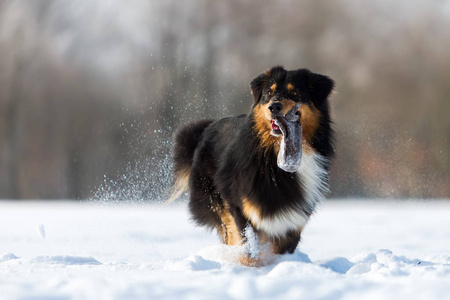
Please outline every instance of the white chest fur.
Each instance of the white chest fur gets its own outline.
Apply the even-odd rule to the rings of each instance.
[[[307,203],[307,208],[300,205],[297,207],[282,211],[271,217],[262,217],[255,211],[247,211],[247,216],[256,228],[263,231],[270,236],[277,237],[283,236],[289,231],[301,230],[306,224],[309,218],[305,211],[311,213],[315,206],[324,199],[324,192],[328,191],[327,180],[327,172],[324,167],[326,159],[312,151],[304,152],[299,170],[297,172],[298,178],[303,188],[303,196]]]
[[[311,208],[315,208],[316,205],[324,200],[324,195],[328,190],[328,173],[325,167],[328,159],[318,154],[313,151],[308,152],[303,154],[303,158],[299,169],[297,172],[298,176],[303,188],[304,197],[307,202]]]

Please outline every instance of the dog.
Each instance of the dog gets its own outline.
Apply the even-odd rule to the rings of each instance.
[[[190,123],[178,129],[174,135],[174,188],[170,201],[176,198],[186,191],[190,191],[189,209],[195,224],[216,230],[222,242],[227,245],[247,245],[239,261],[246,266],[260,266],[268,263],[275,254],[293,253],[300,241],[302,230],[328,190],[328,175],[334,152],[333,141],[334,135],[330,113],[329,97],[334,87],[334,81],[327,76],[314,73],[307,69],[286,70],[281,66],[274,66],[251,80],[250,89],[254,101],[249,114],[215,120],[203,120]],[[248,244],[252,244],[253,249],[249,249]]]

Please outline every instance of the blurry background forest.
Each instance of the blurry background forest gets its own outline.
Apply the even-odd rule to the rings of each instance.
[[[450,193],[450,4],[446,1],[430,0],[394,1],[236,0],[225,1],[185,0],[146,1],[83,0],[71,1],[45,0],[0,0],[0,199],[82,199],[105,196],[150,199],[165,195],[171,181],[170,168],[171,134],[180,123],[199,118],[216,118],[248,112],[252,101],[248,85],[251,79],[272,65],[281,64],[289,70],[304,67],[332,77],[337,82],[332,104],[337,134],[336,157],[332,171],[330,197],[418,197],[449,198]]]

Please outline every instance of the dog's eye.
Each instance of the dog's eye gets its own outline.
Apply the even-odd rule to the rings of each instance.
[[[299,94],[298,93],[297,91],[291,91],[291,94],[295,96]]]
[[[268,90],[267,93],[268,96],[273,96],[274,92],[273,90]]]

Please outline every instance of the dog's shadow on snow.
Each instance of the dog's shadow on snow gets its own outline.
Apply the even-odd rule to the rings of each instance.
[[[350,261],[344,257],[338,257],[330,259],[312,262],[307,254],[299,251],[296,251],[292,254],[279,255],[276,262],[274,263],[274,267],[280,263],[299,262],[308,264],[312,264],[323,268],[328,269],[336,273],[342,274],[346,274],[348,270],[350,270],[355,264]]]

